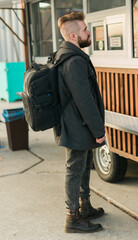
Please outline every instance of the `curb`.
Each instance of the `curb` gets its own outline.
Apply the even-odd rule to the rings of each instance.
[[[138,221],[138,215],[134,212],[127,208],[123,205],[119,203],[113,199],[107,196],[103,193],[92,187],[90,187],[90,190],[96,194],[101,197],[108,202],[118,208],[122,211],[124,212],[133,218]]]

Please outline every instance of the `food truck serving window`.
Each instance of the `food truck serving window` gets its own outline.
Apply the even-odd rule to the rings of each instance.
[[[110,0],[112,1],[107,0],[101,1],[103,0],[87,0],[86,17],[88,27],[91,32],[91,37],[92,43],[87,51],[91,58],[94,62],[95,66],[108,66],[115,67],[115,66],[119,67],[132,68],[137,68],[138,50],[138,0],[127,0],[123,1],[119,0]]]
[[[104,25],[106,26],[102,25],[94,26],[92,32],[93,30],[93,39],[94,47],[93,45],[94,51],[100,51],[105,50],[105,44],[107,50],[123,50],[123,26],[122,22],[118,22],[120,23],[113,23]],[[107,39],[105,41],[105,35]]]
[[[95,0],[88,0],[87,3],[87,12],[89,12],[87,13],[100,11],[113,8],[121,7],[126,5],[126,0],[97,0],[99,1]]]
[[[117,14],[119,15],[107,16],[103,17],[103,20],[99,21],[93,21],[89,23],[89,27],[91,30],[92,41],[92,45],[89,48],[89,54],[91,55],[96,54],[100,55],[103,51],[103,54],[107,53],[108,54],[124,54],[125,46],[125,21],[125,14]]]

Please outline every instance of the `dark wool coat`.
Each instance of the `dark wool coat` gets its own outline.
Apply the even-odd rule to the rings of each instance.
[[[73,44],[65,40],[61,45],[57,54],[57,60],[62,54],[74,52],[80,56],[73,56],[58,67],[58,82],[60,98],[62,107],[64,106],[66,102],[70,99],[70,101],[62,114],[60,126],[54,127],[54,133],[57,145],[63,146],[71,149],[78,150],[86,150],[96,148],[102,145],[96,143],[96,138],[100,138],[104,136],[105,132],[104,123],[104,107],[102,99],[99,90],[98,84],[97,84],[95,71],[93,66],[88,55],[79,48]]]

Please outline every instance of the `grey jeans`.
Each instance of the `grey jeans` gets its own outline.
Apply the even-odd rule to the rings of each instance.
[[[77,209],[79,206],[79,197],[84,198],[85,196],[85,198],[89,197],[90,193],[89,185],[90,175],[90,164],[92,160],[92,152],[91,150],[81,151],[69,149],[67,147],[66,152],[66,166],[65,185],[65,201],[67,205],[67,208],[73,209]]]

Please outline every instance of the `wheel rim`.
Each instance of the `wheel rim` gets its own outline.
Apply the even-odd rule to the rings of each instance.
[[[100,171],[105,175],[109,174],[111,167],[111,157],[109,149],[107,145],[105,145],[97,149],[96,150],[96,159],[97,165]]]

